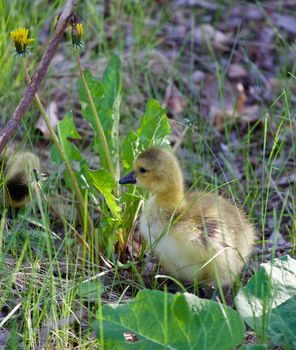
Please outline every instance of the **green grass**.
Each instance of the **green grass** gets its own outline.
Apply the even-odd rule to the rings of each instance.
[[[290,254],[295,255],[296,245],[296,181],[290,180],[295,174],[295,114],[293,90],[295,83],[296,65],[288,63],[288,53],[291,43],[269,19],[265,11],[261,23],[275,31],[274,72],[261,71],[249,50],[248,41],[255,39],[247,34],[236,33],[228,52],[217,51],[209,40],[201,49],[194,41],[194,27],[200,25],[209,13],[205,8],[189,10],[190,25],[183,40],[175,40],[175,46],[168,47],[165,26],[177,22],[174,9],[167,5],[158,6],[155,1],[114,2],[110,19],[105,22],[102,14],[103,0],[97,4],[91,0],[78,4],[79,15],[85,24],[87,51],[82,57],[82,64],[100,78],[112,53],[119,54],[123,63],[123,83],[120,130],[122,136],[137,128],[147,100],[152,97],[163,102],[169,82],[174,82],[180,95],[188,101],[181,115],[169,114],[181,129],[189,128],[177,152],[187,175],[186,184],[195,188],[221,191],[245,208],[258,233],[258,251],[254,254],[245,279],[238,283],[243,285],[259,264],[276,256],[277,244],[268,243],[271,233],[275,240],[279,232],[291,246]],[[77,232],[87,240],[86,234],[77,223],[73,194],[67,190],[59,168],[53,165],[49,153],[51,142],[44,142],[34,132],[34,125],[40,113],[33,104],[15,136],[15,141],[19,146],[34,150],[41,155],[44,170],[50,175],[43,185],[42,199],[25,207],[9,228],[4,210],[0,227],[0,327],[10,332],[10,347],[20,344],[24,349],[38,348],[44,345],[49,349],[77,348],[82,349],[97,348],[90,325],[101,303],[122,301],[135,296],[137,292],[145,287],[159,289],[165,288],[162,280],[147,279],[141,276],[144,263],[142,253],[137,264],[133,261],[126,265],[114,264],[113,244],[116,237],[114,231],[104,256],[111,264],[103,268],[96,253],[77,243]],[[0,65],[1,69],[0,92],[1,128],[10,117],[24,91],[24,73],[11,53],[9,32],[19,26],[28,26],[35,39],[41,33],[47,33],[63,3],[59,0],[52,2],[40,1],[36,7],[33,1],[0,1]],[[229,96],[227,89],[227,70],[237,54],[242,41],[247,43],[240,52],[251,76],[252,86],[259,89],[257,105],[260,111],[258,120],[252,123],[241,122],[237,119],[225,121],[219,131],[208,117],[209,113],[205,101],[209,94],[205,80],[198,85],[193,82],[193,73],[198,69],[214,77],[217,88],[207,104],[217,103],[224,108]],[[62,42],[58,53],[67,64],[57,63],[51,66],[39,93],[42,101],[57,100],[61,116],[73,108],[78,131],[87,130],[85,139],[78,146],[85,145],[82,153],[90,157],[93,136],[77,111],[77,67],[67,44]],[[31,51],[35,54],[27,59],[33,73],[44,49],[46,40],[41,43],[36,39]],[[263,98],[263,93],[269,88],[261,77],[276,77],[279,87],[270,100]],[[223,12],[228,10],[224,6],[210,13],[213,27],[223,24]],[[98,236],[109,232],[110,218],[106,215],[100,218]],[[169,65],[165,60],[164,52],[170,51],[176,56]],[[105,290],[102,296],[97,286]],[[105,215],[108,209],[101,207]],[[286,9],[278,8],[279,14]],[[263,3],[257,2],[259,8]]]

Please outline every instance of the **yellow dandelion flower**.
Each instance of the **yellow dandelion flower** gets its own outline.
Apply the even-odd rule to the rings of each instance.
[[[14,43],[16,49],[16,53],[19,55],[25,55],[29,53],[28,48],[30,44],[34,41],[34,39],[30,39],[28,38],[29,34],[29,30],[25,28],[19,28],[15,30],[10,32],[10,34],[11,38]]]
[[[84,30],[83,25],[82,23],[78,23],[76,26],[77,33],[80,38],[82,38]]]
[[[80,49],[84,49],[84,44],[82,40],[84,29],[83,25],[80,21],[79,23],[73,23],[71,27],[71,34],[72,44],[74,48],[80,50]]]

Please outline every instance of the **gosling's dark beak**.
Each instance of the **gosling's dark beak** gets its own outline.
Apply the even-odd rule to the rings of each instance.
[[[125,176],[119,180],[119,184],[123,185],[124,184],[134,184],[136,183],[136,179],[134,171],[133,171],[129,173]]]

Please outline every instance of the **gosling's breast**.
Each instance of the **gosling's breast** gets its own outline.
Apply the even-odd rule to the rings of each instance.
[[[142,213],[140,224],[141,232],[150,248],[156,253],[159,259],[160,263],[167,273],[171,274],[176,277],[186,280],[192,280],[194,276],[199,277],[202,273],[201,268],[208,258],[204,243],[200,237],[200,232],[189,223],[185,224],[184,223],[172,224],[172,214],[158,208],[153,199],[151,197]]]
[[[158,207],[153,196],[146,204],[143,209],[140,221],[140,228],[141,232],[147,243],[153,245],[154,242],[164,237],[168,230],[169,226],[169,215]]]

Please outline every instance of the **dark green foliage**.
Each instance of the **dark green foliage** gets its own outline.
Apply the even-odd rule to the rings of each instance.
[[[151,349],[180,349],[185,350],[189,349],[212,350],[231,350],[241,342],[245,329],[243,322],[237,312],[228,307],[209,300],[201,299],[194,295],[189,293],[175,295],[158,291],[141,290],[136,298],[123,305],[114,304],[104,305],[97,315],[97,320],[94,325],[98,339],[104,339],[104,349],[116,349],[120,350],[127,349],[147,350]],[[124,333],[132,333],[138,341],[129,342],[124,339]],[[102,320],[103,329],[99,327]]]

